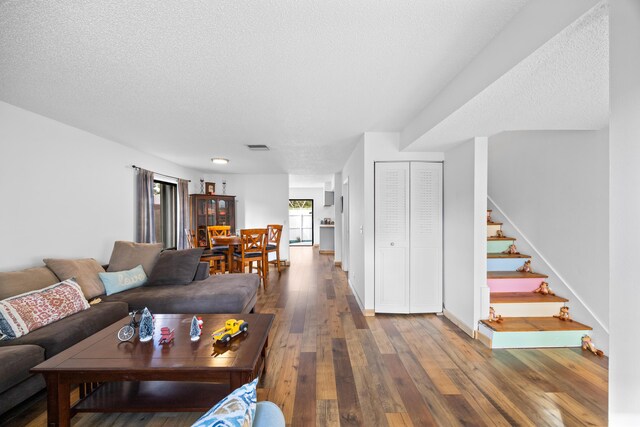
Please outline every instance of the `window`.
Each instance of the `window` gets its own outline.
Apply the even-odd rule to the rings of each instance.
[[[163,244],[164,248],[174,248],[178,245],[176,239],[177,221],[176,207],[177,205],[177,184],[160,181],[154,181],[154,217],[156,241]]]

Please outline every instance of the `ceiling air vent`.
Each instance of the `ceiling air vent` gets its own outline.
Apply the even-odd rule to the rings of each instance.
[[[247,146],[250,150],[255,151],[269,151],[269,147],[267,145],[261,144],[251,145],[253,144],[248,144]]]

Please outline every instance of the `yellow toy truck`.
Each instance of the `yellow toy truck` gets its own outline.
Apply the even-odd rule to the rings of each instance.
[[[219,342],[224,344],[229,343],[232,338],[240,334],[248,331],[248,323],[243,320],[230,319],[225,322],[225,326],[217,330],[212,333],[212,337],[214,344]]]

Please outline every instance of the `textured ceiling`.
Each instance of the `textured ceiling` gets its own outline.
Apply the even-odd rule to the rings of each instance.
[[[289,175],[289,188],[325,188],[325,183],[332,182],[334,177],[330,174],[325,175]]]
[[[477,136],[490,136],[503,131],[516,130],[595,130],[607,127],[609,120],[609,61],[608,8],[606,3],[601,3],[553,38],[475,97],[429,131],[421,141],[410,146],[407,150],[443,150],[455,143]]]
[[[0,1],[0,100],[203,171],[246,172],[333,173],[341,168],[359,136],[365,131],[399,131],[523,6],[527,0],[333,1],[290,0],[242,1],[49,1]],[[249,153],[243,144],[268,144],[270,152]],[[231,164],[215,169],[208,160],[215,156],[229,157]]]

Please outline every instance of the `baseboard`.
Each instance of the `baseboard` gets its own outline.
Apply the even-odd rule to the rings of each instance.
[[[479,331],[477,331],[477,339],[483,344],[489,348],[492,348],[492,342],[491,338],[490,338],[481,332]]]
[[[371,316],[375,315],[374,310],[370,309],[365,309],[363,304],[354,288],[353,287],[351,282],[348,278],[347,280],[348,284],[351,291],[354,296],[359,307],[364,316]],[[366,313],[374,313],[372,314],[364,314]]]
[[[471,328],[470,328],[454,315],[452,313],[445,309],[443,309],[443,313],[446,318],[448,319],[458,327],[464,332],[471,337],[475,339],[476,337],[476,332],[478,332]]]

